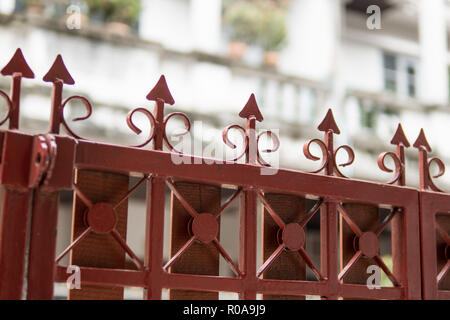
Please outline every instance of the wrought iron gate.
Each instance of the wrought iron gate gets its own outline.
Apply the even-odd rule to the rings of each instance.
[[[8,106],[8,113],[1,123],[9,122],[9,129],[0,131],[2,202],[0,226],[0,299],[20,299],[26,278],[26,298],[31,299],[53,299],[54,282],[64,282],[68,279],[67,267],[60,264],[63,257],[70,254],[70,264],[80,266],[82,289],[68,292],[71,299],[123,299],[123,287],[143,287],[147,299],[161,299],[162,289],[170,289],[170,298],[217,299],[219,292],[235,292],[243,299],[255,299],[259,293],[265,299],[300,298],[313,294],[324,298],[403,299],[450,299],[450,236],[450,196],[435,187],[428,168],[434,161],[444,173],[444,164],[437,158],[427,159],[431,149],[422,130],[413,146],[418,149],[421,183],[420,190],[405,186],[405,149],[410,146],[400,125],[391,142],[396,150],[379,155],[378,164],[382,170],[394,173],[394,179],[386,184],[349,179],[338,168],[352,164],[355,156],[350,146],[334,146],[334,135],[341,133],[330,110],[318,128],[324,135],[323,140],[313,139],[304,145],[303,152],[309,160],[321,160],[320,168],[311,173],[275,168],[273,174],[262,175],[261,170],[271,168],[262,158],[262,152],[275,152],[280,142],[274,132],[267,131],[257,134],[257,123],[263,120],[253,94],[239,115],[246,120],[245,128],[234,123],[223,130],[223,141],[232,148],[237,147],[227,136],[231,129],[242,132],[244,150],[237,158],[225,162],[184,154],[182,163],[175,163],[172,156],[180,154],[167,137],[166,124],[173,117],[181,117],[188,132],[190,123],[186,115],[178,112],[165,115],[164,106],[174,102],[163,75],[146,98],[156,103],[153,113],[143,107],[132,110],[127,117],[128,126],[137,134],[142,133],[133,121],[134,113],[141,113],[149,119],[152,128],[145,142],[135,147],[108,144],[85,140],[75,134],[64,118],[64,108],[70,100],[80,100],[86,107],[86,116],[74,120],[83,120],[90,116],[92,109],[88,100],[80,96],[72,96],[63,100],[63,86],[75,84],[59,55],[43,80],[53,85],[49,133],[34,135],[18,131],[21,78],[35,78],[19,49],[1,73],[12,78],[11,94],[0,91]],[[145,255],[142,261],[126,242],[127,198],[143,183],[146,187]],[[71,245],[56,255],[56,239],[59,193],[63,190],[73,190],[74,200]],[[239,203],[239,224],[236,228],[239,239],[239,260],[234,262],[219,240],[221,215],[234,201]],[[307,225],[315,215],[320,216],[320,266],[316,266],[305,248]],[[163,260],[166,187],[171,193],[171,229],[170,260]],[[391,281],[393,286],[372,289],[367,286],[367,267],[372,264],[379,266]],[[390,224],[393,266],[391,270],[380,257],[379,236]],[[235,277],[219,276],[219,256],[227,261]],[[263,133],[273,140],[272,150],[260,150],[258,144]],[[336,154],[343,149],[348,155],[347,163],[337,165]],[[310,152],[311,144],[317,144],[322,151],[321,159]],[[261,244],[263,260],[258,268],[257,254],[258,240]],[[130,175],[140,176],[139,182],[129,190]],[[220,191],[231,189],[231,197],[223,203]],[[262,219],[262,240],[257,239],[257,220]],[[389,156],[395,164],[395,171],[387,168],[384,161]],[[306,268],[314,273],[315,279],[306,279]],[[133,266],[125,265],[126,254],[134,262]],[[379,208],[389,213],[380,221]],[[62,124],[69,136],[58,134]],[[313,201],[311,208],[307,208],[307,199]],[[152,143],[152,150],[142,148]],[[245,158],[245,163],[238,163],[239,158]],[[258,202],[263,210],[258,214]]]

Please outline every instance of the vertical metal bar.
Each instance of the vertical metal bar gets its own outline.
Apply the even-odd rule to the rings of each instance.
[[[0,213],[0,300],[11,299],[21,299],[25,268],[25,255],[27,243],[29,212],[31,193],[28,189],[13,190],[3,186],[0,190],[2,209]]]
[[[239,295],[240,299],[252,300],[256,299],[256,280],[257,282],[256,272],[257,260],[256,262],[257,239],[257,194],[255,190],[251,189],[246,189],[240,199],[240,236],[239,267],[243,274],[244,289]]]
[[[29,252],[28,271],[27,299],[31,300],[42,299],[53,300],[53,294],[55,270],[56,241],[57,231],[59,192],[51,192],[39,189],[36,189],[34,193],[31,222],[30,248]]]
[[[392,272],[397,279],[405,283],[409,283],[407,281],[412,279],[408,279],[408,267],[405,262],[408,261],[405,259],[406,251],[405,240],[407,239],[405,231],[405,216],[403,210],[394,216],[391,221],[391,236],[392,258],[393,269]],[[416,259],[420,259],[419,255]],[[419,208],[416,209],[419,210]]]
[[[423,259],[426,259],[421,252],[425,247],[421,240],[421,236],[426,236],[427,231],[426,224],[421,226],[420,218],[422,207],[421,200],[421,194],[419,193],[418,202],[411,201],[404,207],[400,209],[392,219],[391,228],[393,275],[401,284],[405,284],[404,293],[404,298],[413,300],[421,299],[422,295],[425,290],[426,283],[421,281],[427,277],[421,277],[421,267]],[[424,227],[423,232],[419,228]],[[431,205],[429,208],[432,210]]]
[[[328,295],[323,298],[333,299],[337,299],[338,283],[338,239],[337,232],[338,228],[337,215],[337,203],[330,201],[326,201],[324,206],[320,212],[320,227],[321,249],[321,272],[327,279]]]
[[[263,277],[269,279],[294,280],[306,280],[306,264],[298,252],[284,250],[280,255],[264,273]],[[306,199],[297,196],[278,194],[265,194],[264,196],[271,206],[285,223],[299,223],[305,215],[306,205]],[[263,261],[267,260],[279,246],[277,239],[281,231],[264,206],[261,211],[263,216],[262,225],[262,243]],[[305,296],[279,295],[263,294],[263,300],[304,300]]]
[[[59,134],[60,129],[61,117],[62,117],[61,112],[62,93],[63,89],[63,84],[64,84],[62,80],[56,80],[53,85],[52,92],[52,98],[51,100],[52,102],[50,120],[49,128],[49,132],[55,134]]]
[[[147,184],[147,208],[146,225],[145,266],[150,269],[148,286],[144,291],[144,299],[160,300],[162,292],[162,285],[161,281],[163,270],[164,233],[163,235],[164,225],[165,197],[165,179],[162,177],[152,176]]]
[[[437,239],[436,243],[437,249],[437,273],[439,274],[446,265],[450,259],[450,247],[442,237],[442,235],[437,231]],[[435,223],[448,235],[450,235],[450,216],[441,214],[441,215],[437,214]],[[436,280],[439,281],[437,288],[439,290],[450,290],[450,270],[447,270],[446,274],[441,278]]]
[[[120,269],[125,267],[125,251],[115,239],[109,234],[97,234],[93,231],[73,250],[70,259],[70,264],[78,266],[105,268],[113,268]],[[106,202],[114,205],[119,201],[128,193],[129,185],[129,176],[121,174],[86,170],[77,170],[75,180],[78,187],[89,200],[94,204],[100,202]],[[96,299],[123,299],[123,288],[102,286],[82,285],[81,290],[73,289],[69,291],[69,299],[73,300]],[[72,229],[72,241],[78,237],[87,227],[85,216],[87,209],[85,204],[75,193]],[[116,229],[123,238],[126,239],[127,222],[127,213],[128,201],[124,200],[116,209],[117,217]]]
[[[147,209],[146,220],[146,236],[144,264],[150,270],[148,287],[144,291],[144,299],[160,300],[162,293],[162,285],[161,280],[163,272],[164,234],[163,235],[164,225],[165,201],[165,177],[156,176],[152,176],[147,183],[146,205]],[[163,150],[164,132],[164,100],[156,99],[156,103],[154,109],[154,113],[156,121],[155,130],[155,134],[152,147],[156,150]]]
[[[33,143],[32,137],[15,131],[7,131],[1,134],[2,153],[1,157],[0,176],[0,180],[3,185],[0,190],[1,197],[0,230],[0,299],[21,299],[25,268],[27,240],[28,238],[29,214],[31,198],[32,193],[27,187],[28,180],[30,155]]]
[[[440,206],[436,205],[440,202],[433,198],[428,192],[419,192],[420,216],[420,264],[422,276],[421,279],[421,299],[426,300],[434,300],[438,299],[437,288],[437,281],[436,281],[438,272],[437,263],[437,254],[435,237],[437,237],[435,216],[434,214]]]
[[[184,254],[180,256],[170,269],[170,273],[197,274],[219,276],[219,252],[212,242],[208,243],[194,242]],[[190,205],[199,213],[209,213],[213,215],[219,210],[221,202],[221,188],[216,186],[185,182],[176,182],[175,185],[177,189]],[[191,237],[189,228],[192,218],[177,198],[172,193],[171,208],[171,239],[170,256],[173,256]],[[199,300],[204,299],[211,300],[218,299],[218,292],[207,292],[184,290],[169,290],[169,299],[186,299]],[[219,239],[220,231],[217,237]]]
[[[22,74],[20,73],[13,73],[12,78],[11,93],[10,93],[12,105],[12,111],[10,116],[9,125],[9,129],[18,129],[19,127],[20,104],[21,82]]]
[[[28,265],[28,276],[27,299],[53,299],[53,294],[55,271],[56,244],[59,198],[59,190],[72,188],[72,180],[75,143],[73,139],[66,137],[55,137],[48,134],[45,138],[40,134],[34,138],[32,153],[29,162],[30,166],[29,187],[35,188],[33,198],[30,243]]]
[[[329,291],[328,299],[337,299],[336,293],[338,288],[338,271],[339,267],[338,258],[338,244],[337,229],[338,231],[337,203],[330,200],[325,202],[325,207],[321,209],[320,218],[321,255],[321,270],[327,279],[327,284]],[[334,167],[334,150],[333,131],[329,130],[325,132],[324,141],[328,151],[328,161],[326,167],[326,175],[333,175],[335,170]]]

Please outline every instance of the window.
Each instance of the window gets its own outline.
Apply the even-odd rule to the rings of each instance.
[[[360,121],[361,125],[363,128],[374,129],[376,125],[376,116],[377,106],[370,105],[369,106],[367,102],[360,98],[358,98],[358,102],[360,114]]]
[[[408,96],[413,97],[415,97],[416,93],[415,76],[415,70],[414,66],[410,65],[408,65],[407,70],[407,86]]]
[[[401,97],[416,97],[416,61],[410,58],[396,55],[388,53],[384,53],[383,56],[384,78],[384,86],[385,90],[392,92]]]
[[[389,54],[385,54],[384,57],[384,77],[385,89],[394,92],[398,91],[397,90],[397,60],[395,56]]]

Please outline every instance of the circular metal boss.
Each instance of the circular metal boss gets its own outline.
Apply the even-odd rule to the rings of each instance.
[[[191,227],[193,235],[199,240],[204,243],[208,243],[215,239],[218,235],[219,227],[217,220],[214,216],[208,213],[203,213],[198,215],[193,219]]]
[[[111,204],[102,202],[94,205],[92,207],[87,214],[87,221],[88,225],[92,228],[95,233],[105,234],[111,232],[115,228],[117,221],[117,217],[116,212]]]
[[[285,226],[282,232],[282,240],[284,244],[289,250],[296,251],[303,247],[305,243],[305,233],[302,227],[297,223],[290,223],[286,225]]]

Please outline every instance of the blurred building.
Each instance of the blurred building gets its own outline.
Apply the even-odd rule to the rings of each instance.
[[[138,106],[154,107],[144,98],[161,74],[165,75],[176,102],[175,106],[166,109],[184,111],[193,122],[203,121],[192,129],[194,137],[205,144],[214,142],[221,143],[221,130],[229,124],[244,122],[237,115],[253,91],[265,119],[260,128],[279,129],[280,140],[279,167],[306,170],[317,168],[318,164],[306,159],[301,152],[304,141],[321,136],[316,128],[330,106],[334,114],[341,131],[337,143],[353,146],[356,156],[355,163],[343,170],[349,177],[386,182],[392,177],[378,168],[376,159],[381,152],[394,150],[389,142],[400,121],[411,144],[415,141],[420,129],[424,128],[435,155],[450,164],[450,145],[445,138],[450,134],[449,77],[450,52],[448,47],[450,12],[448,0],[288,0],[286,46],[282,49],[276,67],[263,64],[264,51],[251,45],[242,59],[229,57],[229,41],[223,26],[223,8],[221,0],[143,0],[138,22],[130,30],[112,29],[82,16],[80,29],[69,29],[66,24],[68,17],[65,9],[71,4],[80,5],[82,14],[87,12],[85,6],[77,1],[41,1],[47,6],[38,14],[27,9],[26,1],[0,0],[0,65],[5,65],[17,47],[21,47],[37,79],[23,81],[24,91],[21,114],[21,130],[40,133],[47,128],[50,108],[50,85],[41,81],[57,54],[61,54],[77,84],[63,87],[65,95],[76,93],[85,96],[93,103],[94,111],[91,119],[73,125],[75,131],[88,138],[122,144],[135,144],[145,138],[135,136],[125,123],[127,111]],[[407,185],[418,186],[417,150],[410,148],[407,152]],[[372,4],[381,9],[381,29],[368,28],[368,19],[375,13],[366,11]],[[437,180],[436,184],[450,190],[450,179],[448,175]],[[66,118],[84,112],[81,106],[73,105]],[[0,89],[9,89],[9,80],[3,77],[0,81]],[[137,235],[132,241],[137,248],[144,243]],[[138,198],[135,210],[143,210],[144,202]],[[174,121],[173,128],[183,124]],[[61,223],[70,223],[63,218]]]

